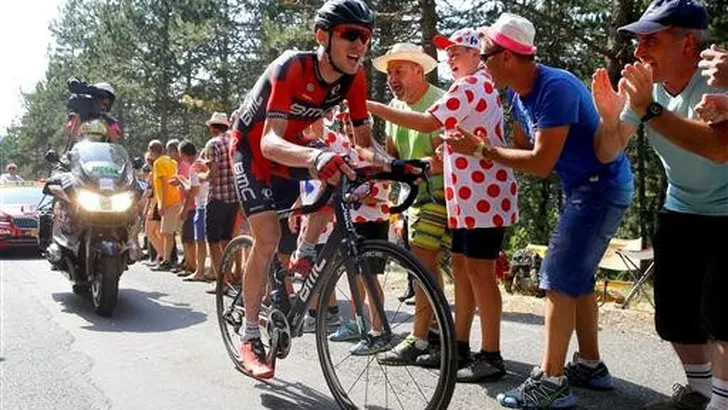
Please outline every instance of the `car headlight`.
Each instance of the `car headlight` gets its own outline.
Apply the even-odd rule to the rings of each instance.
[[[131,192],[123,192],[109,197],[84,189],[79,189],[77,198],[80,206],[85,210],[91,212],[125,212],[130,208],[134,202],[134,194]]]

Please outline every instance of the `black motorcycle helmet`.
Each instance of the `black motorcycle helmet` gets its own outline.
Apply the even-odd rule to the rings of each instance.
[[[362,0],[328,0],[317,12],[314,23],[314,28],[327,30],[341,24],[350,24],[363,26],[369,29],[373,29],[373,14],[367,5]]]
[[[108,112],[111,108],[115,100],[115,91],[112,85],[106,82],[100,82],[93,85],[97,92],[97,98],[100,100],[106,100],[104,109]]]

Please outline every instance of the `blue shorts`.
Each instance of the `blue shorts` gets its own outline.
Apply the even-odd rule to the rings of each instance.
[[[196,208],[193,220],[194,226],[194,241],[203,242],[206,240],[205,232],[206,208]]]
[[[195,210],[189,209],[187,212],[187,216],[185,220],[182,225],[181,238],[183,242],[190,242],[194,241],[194,222],[193,217],[194,219]]]
[[[631,185],[624,189],[607,188],[598,182],[588,182],[574,188],[566,197],[555,229],[551,237],[546,255],[541,267],[540,287],[545,290],[559,291],[573,297],[577,297],[594,292],[596,270],[610,241],[618,228],[631,202],[632,194]]]

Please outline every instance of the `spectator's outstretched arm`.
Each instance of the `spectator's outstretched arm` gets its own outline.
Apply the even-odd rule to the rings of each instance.
[[[407,111],[399,110],[377,102],[371,101],[367,101],[367,109],[373,115],[395,124],[424,133],[432,133],[442,128],[442,125],[436,117],[430,113],[422,113],[414,111]]]

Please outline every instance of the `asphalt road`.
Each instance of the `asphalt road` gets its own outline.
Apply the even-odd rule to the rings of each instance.
[[[29,258],[0,259],[0,409],[321,409],[336,408],[324,380],[317,360],[314,337],[310,335],[295,340],[291,356],[278,364],[276,379],[269,382],[256,381],[242,375],[234,369],[223,347],[216,319],[214,297],[204,293],[205,284],[183,282],[174,275],[151,272],[141,265],[134,266],[122,276],[119,305],[112,319],[100,318],[92,312],[90,301],[71,292],[70,284],[60,273],[51,271],[44,260]],[[576,389],[581,409],[635,409],[670,394],[673,381],[685,381],[681,369],[668,344],[660,342],[644,320],[633,325],[613,327],[604,324],[601,333],[602,353],[618,383],[616,391],[599,393]],[[502,348],[510,374],[497,383],[478,385],[458,385],[450,409],[499,409],[495,395],[518,385],[540,359],[542,346],[543,318],[538,315],[506,309],[503,319]]]

